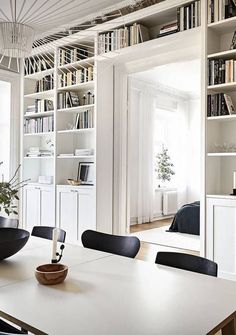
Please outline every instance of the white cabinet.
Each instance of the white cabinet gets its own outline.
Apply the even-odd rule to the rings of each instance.
[[[236,198],[228,196],[216,196],[212,197],[207,197],[207,214],[206,237],[206,257],[210,259],[215,261],[218,265],[219,277],[236,280]]]
[[[30,231],[32,230],[33,226],[40,225],[51,226],[55,226],[55,201],[54,186],[41,186],[27,185],[24,189],[24,210],[23,215],[25,228]]]
[[[91,229],[96,230],[95,209],[95,201],[94,188],[90,187],[82,186],[78,187],[62,186],[57,186],[57,226],[65,230],[67,234],[66,237],[66,241],[68,242],[81,244],[81,235],[84,230]]]

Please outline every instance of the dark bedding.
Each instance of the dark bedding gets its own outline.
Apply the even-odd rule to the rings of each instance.
[[[176,214],[168,231],[171,232],[178,232],[192,234],[196,235],[200,235],[200,203],[201,202],[197,201],[196,202],[189,204],[187,204],[181,207]]]

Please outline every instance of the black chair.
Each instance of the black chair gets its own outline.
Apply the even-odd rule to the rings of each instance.
[[[1,319],[0,320],[0,335],[17,334],[27,334],[27,332],[20,331],[20,330],[14,327]]]
[[[157,264],[164,265],[181,269],[199,273],[203,274],[217,277],[217,275],[218,265],[214,262],[210,260],[201,257],[183,253],[169,252],[158,252],[156,258],[155,263]]]
[[[33,236],[40,237],[46,239],[52,240],[53,230],[56,227],[46,226],[34,226],[32,230],[32,231],[31,235]],[[60,229],[58,240],[59,242],[64,243],[65,241],[66,236],[66,232],[64,230]]]
[[[3,217],[0,216],[0,228],[18,228],[19,222],[19,220],[17,219],[11,219]]]
[[[137,237],[129,236],[120,236],[107,234],[91,230],[87,230],[83,232],[81,239],[84,247],[101,251],[110,253],[127,257],[134,258],[137,254],[140,248],[140,242]]]

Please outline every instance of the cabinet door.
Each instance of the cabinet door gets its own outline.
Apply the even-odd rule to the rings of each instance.
[[[58,190],[57,195],[57,218],[58,226],[66,231],[66,241],[69,242],[77,242],[78,236],[78,203],[77,196],[78,198],[77,192],[76,192],[72,190]]]
[[[207,258],[214,260],[218,264],[219,276],[229,279],[236,279],[236,210],[236,201],[229,199],[217,199],[211,198],[207,200]]]
[[[94,193],[89,190],[84,192],[81,191],[78,196],[78,216],[79,214],[78,222],[78,226],[79,230],[78,235],[78,241],[81,245],[81,236],[84,231],[88,229],[96,230],[95,213],[95,200]]]
[[[25,187],[24,192],[24,224],[26,229],[30,231],[32,230],[33,226],[40,225],[40,188],[38,187]]]
[[[40,197],[41,195],[40,208],[40,224],[44,226],[54,226],[56,225],[55,220],[55,197],[54,188],[41,188]]]

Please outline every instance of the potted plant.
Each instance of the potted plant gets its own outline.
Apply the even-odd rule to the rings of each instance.
[[[155,171],[157,175],[157,179],[162,182],[163,185],[161,186],[165,186],[167,182],[170,182],[173,175],[175,175],[175,173],[173,169],[172,169],[174,166],[172,162],[168,153],[168,149],[163,145],[162,147],[162,151],[156,155],[156,158]],[[161,185],[157,186],[160,187]]]
[[[19,199],[18,195],[19,189],[23,187],[25,185],[25,181],[19,182],[19,175],[20,165],[19,165],[14,174],[12,178],[8,182],[4,181],[4,175],[2,175],[2,179],[0,182],[0,212],[4,211],[8,216],[12,214],[18,215],[16,201],[20,200]],[[0,167],[3,163],[4,162],[0,162]]]

